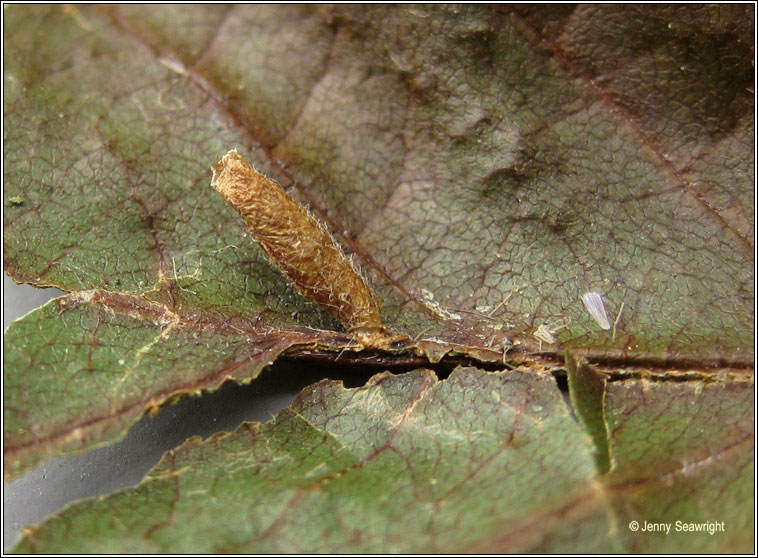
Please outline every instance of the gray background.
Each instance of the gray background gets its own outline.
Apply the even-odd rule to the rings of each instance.
[[[216,432],[233,430],[243,421],[266,421],[288,404],[302,388],[324,377],[326,370],[312,366],[302,370],[285,362],[266,369],[257,380],[246,386],[228,383],[215,393],[184,399],[176,404],[165,407],[154,417],[146,416],[135,425],[120,443],[81,455],[52,458],[33,471],[3,485],[3,549],[7,552],[24,526],[36,524],[72,501],[94,496],[137,484],[148,470],[157,463],[164,452],[177,446],[194,434],[206,437]],[[9,323],[52,298],[64,294],[56,289],[36,289],[26,285],[18,285],[4,274],[3,279],[3,332]],[[355,385],[363,383],[347,376],[345,383]]]

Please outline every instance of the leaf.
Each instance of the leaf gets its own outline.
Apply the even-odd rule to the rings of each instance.
[[[445,381],[437,381],[432,372],[419,370],[403,375],[378,374],[365,387],[346,390],[337,382],[325,381],[305,389],[294,404],[265,425],[246,423],[233,433],[216,435],[205,441],[195,438],[167,454],[139,487],[93,501],[76,504],[38,529],[29,530],[17,551],[50,553],[191,552],[197,553],[474,552],[574,552],[590,549],[596,552],[649,552],[662,546],[678,551],[735,551],[749,543],[752,466],[737,469],[737,480],[719,461],[731,461],[735,452],[744,466],[752,462],[752,398],[749,390],[734,390],[735,386],[664,384],[652,389],[643,382],[624,383],[609,390],[614,472],[607,480],[597,480],[590,438],[570,417],[550,375],[529,370],[489,373],[460,367]],[[670,506],[676,506],[682,524],[701,524],[717,517],[729,525],[723,537],[674,530],[665,542],[637,535],[625,527],[631,519],[644,517],[653,522],[671,517]],[[643,425],[645,438],[660,436],[675,440],[676,450],[663,467],[659,457],[636,453]],[[686,428],[672,431],[656,404],[667,405],[674,401],[686,407],[676,419]],[[726,437],[708,425],[712,402],[720,406],[720,414],[734,425]],[[727,507],[715,507],[711,488],[725,483],[732,489]],[[629,394],[650,390],[657,399],[652,405],[639,405]],[[651,456],[658,462],[650,467],[643,462]],[[724,389],[737,399],[723,399]]]
[[[185,394],[214,389],[227,379],[246,383],[280,354],[336,361],[345,351],[353,362],[438,368],[453,357],[474,367],[523,364],[534,373],[562,369],[564,348],[602,378],[602,388],[571,394],[583,424],[606,425],[607,450],[596,427],[587,456],[607,454],[610,471],[590,484],[607,495],[581,503],[601,518],[569,538],[571,519],[555,528],[560,539],[590,541],[586,533],[611,533],[590,548],[648,549],[656,539],[630,536],[615,480],[628,482],[617,465],[632,441],[614,447],[613,390],[632,398],[645,385],[639,420],[656,428],[664,411],[676,425],[688,419],[689,408],[661,402],[713,397],[696,421],[744,417],[752,391],[754,322],[754,170],[753,19],[747,6],[370,6],[105,6],[18,6],[5,8],[4,267],[15,280],[70,292],[10,326],[4,342],[5,474],[13,477],[55,453],[81,451],[119,439],[141,414]],[[311,208],[348,249],[383,302],[383,319],[391,330],[418,340],[380,354],[365,352],[289,285],[245,234],[239,218],[210,187],[210,164],[234,146]],[[714,521],[747,516],[745,500],[713,496],[720,517],[707,517],[703,496],[744,491],[752,446],[741,438],[734,453],[716,445],[694,461],[714,464],[700,493],[688,481],[664,513],[649,506],[664,484],[667,437],[640,441],[635,460],[650,476],[628,500],[656,517],[676,518],[679,502],[698,511],[688,515]],[[550,528],[530,526],[506,540],[484,532],[461,549],[534,549],[551,548]],[[734,518],[731,530],[707,541],[721,552],[747,548],[753,536]],[[586,291],[603,295],[613,328],[602,332],[581,304]],[[666,544],[684,549],[691,539],[669,537]],[[688,441],[683,455],[697,454]]]
[[[194,322],[175,315],[164,306],[137,302],[131,297],[89,292],[53,300],[8,330],[5,341],[16,350],[6,352],[5,365],[8,370],[31,368],[35,371],[35,383],[31,385],[23,375],[6,375],[4,379],[7,397],[4,407],[4,445],[7,470],[22,470],[35,465],[51,453],[75,451],[116,441],[149,409],[158,407],[172,397],[215,389],[230,378],[246,384],[288,347],[296,343],[313,344],[313,337],[294,332],[269,334],[244,331],[231,324]],[[161,379],[155,380],[156,371],[160,371]]]
[[[66,548],[71,552],[117,552],[123,549],[144,553],[172,551],[177,552],[421,552],[459,549],[500,533],[504,523],[528,523],[566,504],[572,493],[583,488],[594,474],[589,439],[571,419],[550,375],[525,372],[484,374],[474,369],[460,369],[445,382],[438,382],[432,372],[419,370],[402,376],[377,375],[363,388],[346,390],[336,382],[323,382],[303,391],[291,408],[266,425],[246,424],[232,434],[215,436],[202,443],[196,438],[168,454],[136,492],[118,494],[96,503],[71,507],[67,519],[53,520],[44,531],[30,534],[18,551],[46,552]],[[81,536],[80,529],[93,529],[92,535]],[[213,534],[198,526],[213,524]],[[135,505],[139,501],[154,503],[149,507]]]
[[[572,354],[566,353],[566,364],[570,397],[579,419],[593,439],[595,450],[595,459],[599,472],[606,473],[610,466],[609,460],[608,435],[604,412],[604,399],[606,384],[606,378],[584,362],[577,363]]]
[[[605,398],[612,467],[607,483],[618,498],[619,530],[632,520],[653,524],[671,522],[671,536],[640,534],[629,548],[630,552],[720,552],[742,552],[755,544],[749,510],[754,504],[754,400],[752,377],[749,384],[700,381],[666,383],[662,386],[643,380],[610,383]]]
[[[653,380],[649,377],[610,378],[583,362],[578,363],[568,354],[567,365],[572,399],[578,414],[595,442],[595,454],[599,473],[610,471],[603,479],[603,491],[613,502],[613,511],[609,512],[608,543],[622,542],[623,552],[687,552],[736,552],[752,545],[751,523],[744,514],[753,506],[754,466],[754,411],[753,378],[697,378],[693,373],[687,382],[677,378]],[[666,535],[653,530],[653,535],[633,530],[631,524],[636,521],[641,530],[663,525]],[[620,548],[609,543],[608,551]],[[728,531],[729,535],[713,536]]]

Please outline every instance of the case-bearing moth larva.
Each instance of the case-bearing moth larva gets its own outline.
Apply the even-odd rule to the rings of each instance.
[[[212,165],[213,172],[212,185],[244,219],[253,237],[269,258],[292,282],[305,297],[336,318],[349,331],[363,334],[364,339],[380,340],[386,336],[380,313],[381,304],[326,229],[303,207],[293,200],[282,187],[255,170],[236,150],[231,150],[218,162]]]

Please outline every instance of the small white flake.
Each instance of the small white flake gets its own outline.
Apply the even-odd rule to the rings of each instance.
[[[189,75],[186,68],[178,61],[173,59],[167,58],[159,58],[158,61],[160,63],[170,70],[180,75],[185,76]]]
[[[540,351],[541,349],[541,344],[543,341],[549,344],[555,344],[557,340],[554,334],[564,329],[571,323],[571,317],[564,317],[552,320],[542,324],[534,331],[533,336],[540,341]]]
[[[606,311],[602,295],[595,292],[589,292],[582,295],[582,300],[587,310],[594,320],[602,329],[607,330],[611,328],[611,326]]]
[[[556,339],[552,332],[547,324],[541,324],[535,331],[533,335],[539,340],[545,342],[549,344],[556,344]]]
[[[447,310],[441,307],[441,306],[438,302],[434,301],[434,294],[429,290],[422,288],[421,290],[421,294],[424,300],[420,301],[423,305],[436,314],[444,319],[450,319],[460,321],[463,319],[461,315]]]

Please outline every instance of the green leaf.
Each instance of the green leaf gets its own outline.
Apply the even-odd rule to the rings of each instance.
[[[524,371],[490,374],[471,369],[460,369],[447,380],[439,383],[431,372],[420,370],[404,375],[377,374],[364,388],[346,390],[336,382],[322,382],[304,390],[293,405],[267,425],[246,424],[234,433],[215,436],[204,442],[194,439],[168,454],[138,489],[70,508],[65,519],[53,519],[41,531],[29,533],[19,552],[117,552],[123,549],[140,552],[403,552],[453,551],[502,535],[505,523],[520,528],[563,507],[576,504],[574,493],[583,490],[595,475],[589,439],[570,417],[551,376]]]
[[[572,354],[566,353],[566,365],[571,402],[580,420],[588,432],[592,436],[595,448],[595,458],[599,472],[605,473],[609,470],[610,462],[608,443],[608,435],[603,408],[606,385],[606,378],[584,362],[577,363]]]
[[[322,382],[304,390],[294,404],[265,425],[246,423],[233,433],[193,439],[167,454],[139,487],[71,507],[37,529],[29,530],[16,551],[49,553],[192,552],[208,553],[463,552],[651,552],[658,547],[676,551],[737,551],[750,543],[752,496],[752,393],[735,385],[662,383],[653,389],[643,381],[610,385],[608,404],[615,472],[598,481],[589,436],[571,419],[550,375],[527,369],[495,373],[460,367],[446,381],[437,381],[432,372],[420,370],[400,376],[377,374],[365,387],[346,390],[336,382]],[[664,541],[626,528],[633,518],[662,523],[675,517],[685,525],[728,524],[721,536],[673,530]],[[732,425],[726,436],[708,425],[712,403],[719,405],[719,414]],[[674,440],[675,451],[650,454],[648,439],[658,437]],[[684,428],[676,429],[659,407],[673,402],[684,407],[675,419]],[[645,391],[653,391],[653,405],[638,404]],[[729,499],[716,498],[716,493],[726,486]],[[740,469],[731,469],[736,456]]]
[[[586,435],[557,402],[549,405],[550,433],[539,423],[518,432],[550,446],[534,453],[535,464],[555,463],[550,453],[582,448],[562,461],[574,481],[554,493],[567,507],[543,502],[543,479],[514,487],[513,477],[535,473],[527,465],[480,480],[475,474],[462,484],[480,498],[433,501],[436,506],[450,506],[428,532],[408,521],[426,509],[407,495],[436,473],[421,466],[423,455],[407,454],[418,473],[388,464],[389,478],[379,469],[358,470],[365,497],[377,506],[350,518],[365,527],[341,541],[301,526],[295,539],[273,535],[266,539],[274,550],[300,541],[301,548],[425,551],[713,551],[752,549],[752,531],[746,524],[753,441],[732,431],[751,432],[754,350],[754,13],[749,6],[7,6],[4,9],[4,271],[19,282],[58,287],[70,293],[13,323],[4,336],[4,443],[7,478],[27,470],[52,454],[83,451],[121,438],[143,413],[179,397],[215,389],[224,381],[251,382],[266,365],[285,353],[294,359],[314,355],[337,362],[343,351],[367,367],[372,361],[397,371],[412,365],[441,369],[446,354],[477,368],[525,365],[517,375],[560,398],[556,387],[541,375],[547,369],[563,375],[563,355],[569,349],[579,367],[568,366],[572,401]],[[361,351],[335,322],[303,299],[249,238],[237,214],[211,188],[209,166],[232,147],[310,206],[345,246],[383,302],[383,318],[391,330],[415,340],[382,353]],[[347,448],[348,455],[331,458],[332,470],[353,470],[362,441],[347,442],[315,416],[301,418],[296,406],[272,424],[189,444],[175,455],[206,452],[213,463],[245,459],[254,471],[264,466],[249,453],[250,439],[270,440],[304,420],[299,434]],[[136,524],[91,550],[178,551],[184,534],[162,544],[163,530],[137,510],[171,505],[174,493],[149,491],[171,478],[225,483],[224,469],[193,466],[186,472],[167,463],[139,489],[147,498],[113,521],[133,521],[153,530],[133,548],[120,536],[146,532]],[[470,432],[455,416],[485,423],[488,392],[468,390],[460,376],[432,383],[437,406],[450,412],[426,445],[443,454],[447,431]],[[632,533],[628,521],[724,521],[730,525],[709,538]],[[258,525],[246,515],[212,549],[255,540]],[[602,330],[582,306],[583,293],[603,295],[611,330]],[[260,476],[233,477],[236,493],[258,494]],[[458,472],[475,470],[477,440],[464,459],[451,450]],[[279,500],[255,513],[261,525],[276,525]],[[67,538],[67,549],[84,548],[93,534],[86,528]],[[211,510],[215,500],[199,493],[181,504]],[[382,489],[394,481],[404,507],[383,500]],[[517,491],[513,506],[485,498],[504,490]],[[335,477],[344,508],[355,495]],[[97,501],[71,508],[92,519]],[[270,458],[298,453],[299,438]],[[465,372],[480,389],[488,374]],[[281,481],[300,486],[302,469]],[[361,413],[351,407],[343,417],[356,424]],[[188,536],[203,532],[201,514]],[[380,378],[364,391],[381,393]]]
[[[754,545],[753,522],[749,511],[754,505],[754,401],[753,380],[746,382],[701,381],[653,383],[645,379],[609,383],[604,401],[612,467],[606,483],[618,502],[618,529],[623,530],[630,521],[664,524],[670,523],[670,534],[639,532],[627,551],[641,553],[670,552],[718,553],[725,552],[744,552]]]
[[[286,334],[244,330],[229,323],[190,321],[173,313],[164,306],[125,296],[95,292],[86,292],[55,299],[9,328],[4,342],[12,348],[5,355],[5,371],[32,370],[35,381],[22,374],[5,373],[4,444],[6,470],[23,472],[51,454],[75,452],[116,441],[148,410],[154,410],[171,398],[217,388],[226,380],[248,383],[280,354],[293,345],[312,345],[317,340],[314,336],[293,331]],[[320,342],[326,346],[330,341],[323,335]]]

